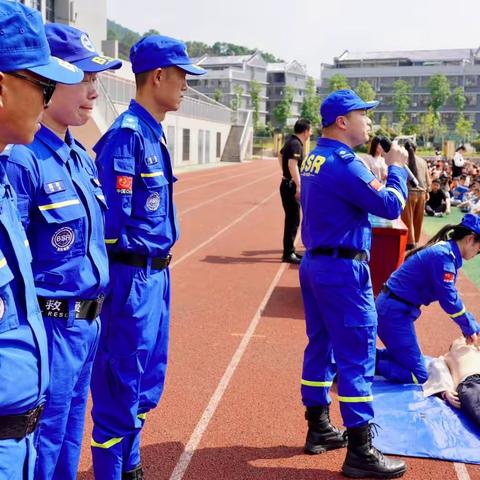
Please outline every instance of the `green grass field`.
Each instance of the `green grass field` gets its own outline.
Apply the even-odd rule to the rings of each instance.
[[[423,230],[429,237],[432,236],[445,225],[450,224],[456,224],[460,222],[463,216],[459,209],[453,206],[450,214],[443,217],[431,217],[425,216],[423,226]],[[473,259],[463,263],[462,272],[480,288],[480,255],[478,255]]]

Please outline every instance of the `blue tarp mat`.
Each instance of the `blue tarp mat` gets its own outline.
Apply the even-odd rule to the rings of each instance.
[[[451,407],[435,396],[424,399],[421,386],[396,384],[387,381],[382,377],[376,377],[373,385],[375,418],[373,421],[379,425],[378,434],[374,439],[374,445],[383,453],[417,457],[431,458],[464,463],[480,464],[480,429],[466,416],[461,412]]]

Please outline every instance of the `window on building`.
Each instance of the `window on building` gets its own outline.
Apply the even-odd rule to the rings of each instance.
[[[46,3],[46,20],[50,22],[55,22],[55,0],[47,0]]]
[[[205,131],[205,163],[209,163],[210,159],[210,131]]]
[[[217,132],[216,135],[216,158],[220,158],[221,154],[221,132]]]
[[[204,130],[199,130],[198,133],[198,163],[200,164],[204,163]]]
[[[189,161],[190,159],[190,129],[183,129],[182,156],[182,160],[185,161]]]
[[[41,11],[41,0],[32,0],[30,6],[32,7],[30,8],[38,9],[36,10]],[[22,3],[24,3],[23,1]]]
[[[166,134],[168,144],[168,148],[170,156],[173,165],[175,162],[175,127],[173,126],[168,126],[167,129],[167,136]]]

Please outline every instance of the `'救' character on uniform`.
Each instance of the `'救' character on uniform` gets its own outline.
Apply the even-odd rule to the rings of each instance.
[[[107,69],[120,67],[122,62],[102,56],[96,52],[87,34],[73,27],[52,23],[45,28],[51,51],[58,57],[73,64],[82,71],[83,80],[75,85],[61,85],[57,87],[32,144],[27,146],[13,146],[6,165],[7,174],[18,196],[18,207],[32,250],[35,284],[49,343],[50,382],[45,409],[38,433],[38,458],[35,477],[39,480],[73,480],[76,476],[80,454],[86,406],[93,362],[100,335],[100,321],[98,316],[108,281],[108,259],[104,241],[104,216],[106,205],[94,163],[85,150],[72,136],[69,127],[83,125],[89,120],[98,94],[96,90],[97,73]]]
[[[376,301],[378,316],[378,334],[386,348],[378,350],[376,372],[393,381],[404,383],[423,383],[428,379],[427,366],[416,336],[414,323],[421,314],[420,307],[438,301],[446,313],[457,323],[468,342],[474,344],[480,331],[480,326],[473,315],[466,308],[455,285],[458,273],[464,260],[472,259],[480,252],[480,216],[472,214],[466,214],[459,225],[446,225],[424,245],[410,252],[405,262],[390,277]]]
[[[406,151],[396,145],[384,156],[389,169],[385,187],[351,149],[367,141],[371,123],[366,112],[379,102],[365,102],[350,90],[339,90],[329,95],[323,102],[321,108],[323,132],[316,146],[302,163],[301,172],[302,238],[307,251],[300,265],[300,279],[305,311],[308,344],[305,350],[301,386],[301,392],[309,427],[305,448],[307,453],[319,453],[346,445],[345,436],[332,425],[329,418],[330,390],[334,376],[338,371],[338,392],[342,417],[348,433],[348,452],[342,471],[347,475],[387,478],[401,475],[405,470],[405,463],[386,458],[371,445],[370,421],[373,417],[371,382],[374,376],[376,327],[377,319],[368,264],[371,239],[371,226],[368,219],[368,213],[391,219],[399,217],[407,197],[405,162],[407,158]]]
[[[191,64],[184,43],[168,37],[154,35],[143,38],[132,47],[130,55],[137,86],[136,99],[131,101],[128,110],[119,117],[95,147],[100,175],[109,207],[106,218],[106,242],[109,250],[111,283],[102,314],[102,335],[92,377],[93,419],[92,450],[95,478],[101,480],[138,479],[143,475],[140,463],[140,434],[148,411],[156,407],[163,391],[167,362],[170,308],[170,249],[176,241],[179,233],[173,201],[173,185],[175,179],[161,123],[167,112],[177,110],[187,87],[186,74],[202,75],[206,71]]]
[[[51,57],[40,13],[15,2],[0,0],[0,240],[0,479],[33,480],[36,454],[34,437],[44,405],[49,375],[47,338],[37,299],[31,265],[32,258],[26,234],[18,216],[16,195],[6,176],[5,165],[11,150],[11,143],[30,144],[39,126],[38,122],[49,103],[57,82],[78,83],[83,77],[83,72],[72,65]]]

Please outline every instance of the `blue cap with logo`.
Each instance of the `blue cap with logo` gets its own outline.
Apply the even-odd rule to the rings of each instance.
[[[462,226],[467,228],[476,234],[480,236],[480,216],[478,215],[467,213],[463,218],[461,222]]]
[[[50,23],[45,26],[45,30],[47,38],[52,54],[73,64],[85,72],[99,72],[110,69],[117,69],[121,67],[122,63],[120,60],[98,54],[89,37],[86,33],[71,26],[57,23]]]
[[[140,73],[160,68],[175,66],[192,75],[201,75],[208,72],[204,69],[192,64],[191,60],[188,55],[185,43],[179,40],[170,37],[158,35],[152,35],[143,38],[132,46],[130,52],[130,60],[132,64],[132,69],[134,73]]]
[[[373,101],[367,102],[362,99],[352,90],[347,89],[334,91],[324,99],[320,108],[320,112],[322,119],[322,124],[324,128],[334,123],[337,117],[345,115],[351,111],[358,110],[368,110],[377,107],[380,101]]]
[[[80,69],[65,61],[51,56],[50,49],[46,37],[42,18],[39,12],[29,8],[18,2],[11,0],[0,0],[0,71],[7,72],[22,70],[27,70],[53,81],[68,84],[74,84],[81,81],[84,74]]]

